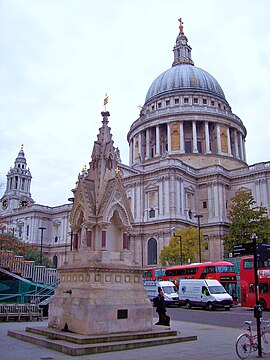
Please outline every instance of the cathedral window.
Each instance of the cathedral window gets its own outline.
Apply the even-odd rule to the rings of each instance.
[[[194,104],[198,104],[198,98],[194,98],[193,102],[194,100]]]
[[[215,101],[213,100],[211,100],[211,105],[214,106],[215,106]]]
[[[186,141],[185,142],[185,152],[188,153],[192,153],[192,144],[190,140]]]
[[[184,99],[184,104],[188,104],[189,103],[189,99],[190,98],[186,97]]]
[[[26,232],[26,236],[29,236],[29,225],[27,225]]]
[[[162,106],[161,102],[158,102],[158,108],[161,108],[161,104]]]
[[[153,104],[151,108],[152,110],[153,112],[155,108]]]
[[[207,99],[203,99],[203,104],[206,105],[207,103]]]
[[[148,246],[148,265],[153,265],[157,264],[157,243],[156,239],[152,238],[148,241],[147,248]]]
[[[22,237],[23,229],[23,225],[19,225],[18,227],[19,237]]]
[[[166,106],[169,106],[170,104],[170,100],[166,100]]]
[[[202,204],[202,208],[205,209],[207,208],[207,201],[203,201]]]
[[[155,210],[154,209],[150,209],[149,214],[149,218],[154,218],[155,216]]]
[[[179,98],[176,98],[175,100],[174,98],[174,102],[175,104],[179,104]]]

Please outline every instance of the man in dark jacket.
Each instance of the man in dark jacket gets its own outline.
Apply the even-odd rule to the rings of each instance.
[[[159,321],[154,325],[163,325],[170,326],[170,317],[166,315],[166,311],[165,302],[164,296],[162,288],[159,287],[158,290],[158,295],[156,298],[156,312],[157,312],[159,316]]]

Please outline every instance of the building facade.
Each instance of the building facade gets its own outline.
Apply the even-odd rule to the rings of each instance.
[[[3,196],[0,200],[0,231],[4,232],[8,231],[21,240],[30,244],[34,244],[40,247],[42,242],[43,251],[53,262],[55,266],[64,262],[70,247],[70,235],[69,216],[72,205],[66,204],[56,207],[52,207],[36,204],[31,196],[31,183],[32,177],[28,166],[22,145],[14,164],[7,173],[6,189]]]
[[[191,49],[180,18],[179,32],[173,51],[174,56],[172,66],[157,77],[150,86],[138,118],[131,125],[127,137],[129,148],[129,165],[122,164],[116,148],[115,151],[117,164],[128,201],[133,220],[131,226],[126,230],[129,240],[129,244],[136,255],[136,261],[144,266],[158,264],[160,251],[164,245],[168,245],[174,227],[177,231],[185,226],[198,226],[198,218],[208,247],[204,250],[204,257],[210,260],[222,259],[224,255],[223,238],[227,231],[229,223],[227,215],[231,197],[241,188],[251,192],[257,204],[265,206],[270,212],[270,162],[248,165],[246,161],[245,141],[247,132],[242,120],[234,114],[218,81],[206,71],[195,66],[191,56]],[[15,161],[15,167],[9,171],[6,191],[1,200],[2,208],[0,214],[2,223],[11,229],[25,241],[39,242],[39,227],[46,227],[46,243],[51,254],[63,261],[66,245],[70,243],[69,232],[76,234],[76,249],[81,241],[86,241],[91,231],[90,225],[84,235],[80,228],[88,219],[76,219],[76,228],[69,229],[69,216],[72,206],[68,204],[53,208],[35,204],[31,198],[30,192],[31,174],[26,168],[26,162],[22,149]],[[111,160],[101,161],[94,150],[90,161],[90,167],[81,176],[88,177],[91,166],[107,166]],[[108,222],[116,219],[108,218]],[[99,145],[95,142],[94,149]]]

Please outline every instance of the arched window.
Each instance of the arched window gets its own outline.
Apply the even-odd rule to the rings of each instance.
[[[150,209],[149,214],[149,218],[154,218],[155,216],[155,210],[154,209]]]
[[[55,254],[53,257],[53,267],[56,268],[57,268],[58,264],[58,258]]]
[[[156,239],[152,238],[148,241],[148,265],[152,265],[157,264],[157,243]]]

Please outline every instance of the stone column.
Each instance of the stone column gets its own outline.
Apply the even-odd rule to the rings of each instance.
[[[246,149],[245,145],[246,141],[244,138],[243,145],[244,159],[245,163],[246,161]]]
[[[150,149],[149,134],[149,130],[151,129],[147,128],[146,131],[146,159],[149,159],[150,157]]]
[[[133,139],[131,139],[129,145],[129,165],[132,166],[133,162]]]
[[[238,134],[236,129],[235,128],[234,133],[235,149],[235,154],[236,158],[239,158],[239,154],[238,141]]]
[[[230,133],[230,129],[228,126],[227,131],[227,140],[228,154],[229,155],[231,156],[232,154],[231,148]]]
[[[138,156],[141,163],[142,157],[142,143],[141,136],[141,132],[139,132],[138,137]]]
[[[159,216],[163,216],[163,200],[164,202],[163,197],[163,178],[159,179]]]
[[[206,120],[205,125],[205,151],[208,155],[209,154],[211,153],[210,148],[209,133],[209,124]]]
[[[160,156],[160,136],[159,125],[157,125],[156,128],[156,149],[155,154],[156,156]]]
[[[167,133],[168,149],[168,153],[171,153],[171,134],[170,129],[170,125],[168,122],[167,127]]]
[[[243,138],[241,132],[240,135],[240,159],[243,160],[244,160],[243,149]]]
[[[220,126],[221,125],[217,124],[217,151],[219,155],[221,152],[221,146],[220,131]]]
[[[193,141],[193,153],[198,153],[197,144],[197,136],[196,121],[192,121],[192,125]]]
[[[180,124],[180,153],[185,153],[184,140],[184,130],[183,121],[181,121]]]

